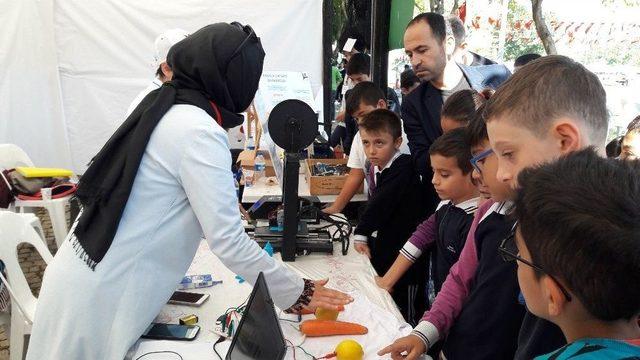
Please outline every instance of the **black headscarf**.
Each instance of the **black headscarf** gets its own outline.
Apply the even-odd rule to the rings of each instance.
[[[93,270],[103,258],[111,245],[127,202],[140,164],[152,132],[166,112],[175,104],[191,104],[204,110],[226,129],[241,125],[243,117],[237,113],[244,111],[250,104],[257,90],[263,66],[264,53],[259,39],[250,27],[235,23],[219,23],[206,26],[173,46],[168,53],[167,62],[174,73],[172,81],[147,95],[92,160],[89,167],[82,177],[76,195],[84,208],[71,240],[77,253]]]

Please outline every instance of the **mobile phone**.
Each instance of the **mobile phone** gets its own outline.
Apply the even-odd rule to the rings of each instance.
[[[190,341],[195,339],[200,329],[200,327],[196,325],[183,325],[173,324],[151,323],[141,337],[143,338],[152,339],[177,340],[183,340]]]
[[[209,294],[197,293],[188,292],[180,291],[175,291],[167,303],[174,304],[184,305],[191,306],[200,306],[209,298]]]

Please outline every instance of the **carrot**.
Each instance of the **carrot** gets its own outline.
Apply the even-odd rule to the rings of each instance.
[[[312,337],[340,335],[362,335],[368,333],[368,328],[358,324],[340,321],[324,320],[305,320],[300,326],[300,331],[307,336]]]
[[[301,315],[307,315],[314,314],[315,312],[315,310],[312,310],[308,308],[303,308],[300,312]],[[340,312],[344,311],[344,306],[340,305],[338,307],[338,311]]]

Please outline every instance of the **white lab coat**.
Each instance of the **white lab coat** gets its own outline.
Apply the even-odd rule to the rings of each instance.
[[[122,359],[167,301],[190,265],[203,233],[211,249],[229,269],[245,278],[250,283],[254,283],[260,270],[264,272],[275,303],[279,308],[288,308],[296,302],[304,287],[303,280],[271,258],[245,234],[240,218],[231,167],[231,161],[226,132],[201,109],[190,105],[174,105],[157,126],[146,149],[128,201],[112,244],[105,256],[93,272],[76,254],[70,241],[66,240],[45,272],[37,307],[27,359],[32,360],[61,359]]]
[[[129,106],[125,115],[124,120],[129,116],[148,94],[154,90],[159,89],[163,84],[161,80],[156,77],[150,84],[137,95]]]

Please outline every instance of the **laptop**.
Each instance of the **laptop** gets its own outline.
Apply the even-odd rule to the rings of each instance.
[[[261,272],[258,277],[241,320],[226,357],[226,360],[282,360],[286,353],[286,345],[278,317],[265,280],[263,273]]]

